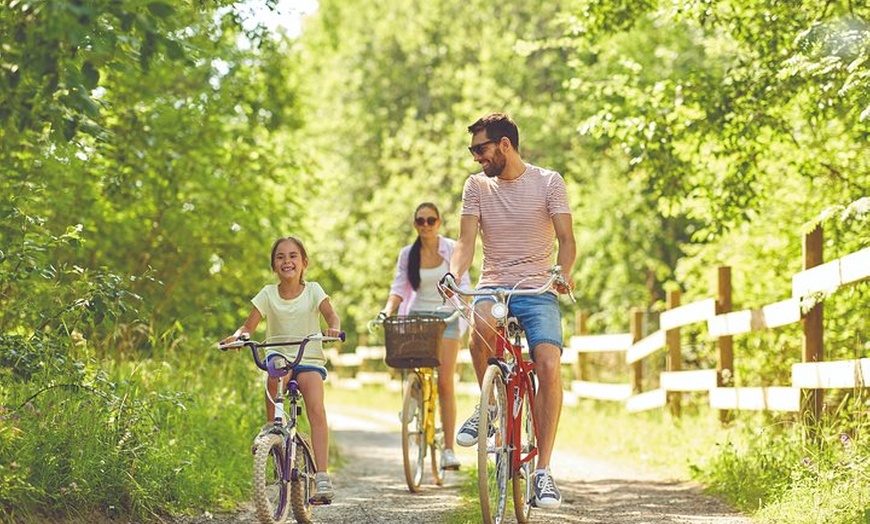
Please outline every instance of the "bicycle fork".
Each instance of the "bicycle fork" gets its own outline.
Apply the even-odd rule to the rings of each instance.
[[[435,378],[431,372],[422,377],[423,391],[423,396],[425,409],[424,416],[424,423],[425,441],[428,447],[435,443],[436,435],[436,421],[435,416],[438,393],[437,388],[434,383]]]
[[[510,469],[510,479],[516,474],[522,472],[526,464],[531,465],[532,461],[537,457],[538,449],[536,445],[529,441],[523,442],[524,433],[529,429],[525,427],[524,410],[524,400],[528,398],[529,419],[532,425],[531,434],[537,436],[537,426],[533,411],[534,395],[533,386],[529,380],[525,380],[526,373],[512,371],[509,376],[506,391],[506,405],[511,407],[508,416],[510,421],[508,425],[510,429],[509,435]]]

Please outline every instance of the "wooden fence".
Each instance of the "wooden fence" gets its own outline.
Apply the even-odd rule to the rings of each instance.
[[[730,267],[718,267],[715,296],[682,305],[680,292],[668,293],[666,308],[658,318],[658,330],[644,335],[645,312],[639,309],[630,311],[630,332],[613,334],[587,334],[585,314],[576,315],[576,332],[565,349],[562,362],[573,379],[567,384],[565,402],[568,406],[583,398],[625,403],[626,410],[635,412],[668,406],[675,415],[680,414],[682,393],[701,392],[708,394],[710,407],[720,410],[723,420],[730,410],[762,410],[800,412],[816,418],[821,414],[823,389],[864,387],[866,377],[870,383],[870,358],[824,362],[823,341],[823,316],[824,298],[842,288],[870,278],[870,247],[829,262],[823,262],[823,232],[819,226],[803,238],[803,270],[792,277],[792,296],[756,309],[732,311]],[[736,335],[778,328],[802,322],[803,352],[800,362],[792,364],[791,384],[761,384],[750,387],[734,387],[734,362],[733,339]],[[342,387],[361,387],[375,383],[396,390],[401,387],[400,372],[383,366],[383,346],[360,346],[352,353],[333,353],[328,356],[335,371],[330,380]],[[717,365],[715,369],[685,369],[680,329],[694,324],[705,326],[707,335],[717,346]],[[592,381],[588,368],[591,354],[610,354],[630,378],[625,382]],[[459,379],[457,393],[479,394],[467,349],[463,349],[458,357]],[[660,356],[665,351],[665,369],[655,377],[644,377],[644,362]],[[658,387],[647,386],[656,379]]]
[[[803,237],[803,270],[792,277],[792,295],[780,301],[751,310],[731,311],[731,273],[728,267],[718,267],[717,296],[681,305],[679,292],[668,293],[667,310],[660,315],[658,331],[642,337],[643,311],[632,311],[630,332],[624,334],[586,335],[583,316],[578,319],[579,334],[571,339],[571,348],[580,355],[580,376],[572,384],[572,390],[582,397],[624,402],[630,412],[667,406],[679,415],[681,394],[685,392],[707,392],[711,408],[722,410],[723,419],[729,410],[766,410],[800,412],[817,419],[821,413],[823,389],[864,387],[866,377],[870,380],[870,358],[824,362],[823,310],[825,297],[845,287],[870,278],[870,247],[823,264],[823,232],[818,227]],[[791,384],[761,384],[750,387],[732,387],[734,376],[733,335],[777,328],[802,322],[803,350],[801,361],[792,364]],[[680,328],[698,323],[706,324],[707,337],[716,342],[718,366],[714,369],[683,369]],[[614,384],[589,381],[583,373],[586,355],[598,352],[623,353],[626,366],[630,366],[630,382]],[[645,389],[643,361],[667,350],[666,369],[658,375],[658,388]]]

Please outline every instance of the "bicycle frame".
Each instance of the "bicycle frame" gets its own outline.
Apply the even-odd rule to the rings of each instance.
[[[435,416],[438,403],[438,390],[434,368],[416,368],[412,371],[420,377],[423,388],[422,393],[425,408],[424,415],[424,422],[423,426],[426,445],[431,446],[435,444],[436,432],[436,425]]]
[[[511,449],[511,465],[509,472],[511,480],[520,469],[522,465],[535,459],[538,452],[537,446],[526,450],[522,449],[522,433],[523,399],[528,398],[534,434],[537,434],[537,420],[534,415],[535,388],[532,377],[536,366],[534,362],[523,358],[521,341],[522,331],[519,325],[515,326],[514,340],[510,341],[507,326],[512,322],[516,322],[514,317],[498,319],[496,325],[496,341],[495,354],[487,364],[497,364],[503,373],[506,389],[506,405],[511,407],[508,417],[507,430],[509,439],[508,444]]]
[[[302,397],[296,377],[298,371],[294,369],[284,389],[285,394],[281,394],[282,388],[278,388],[279,393],[273,401],[275,405],[275,416],[273,420],[275,426],[270,432],[280,432],[284,438],[285,447],[282,465],[282,481],[287,482],[291,480],[296,480],[297,471],[291,467],[297,452],[297,444],[296,437],[298,430],[298,417],[301,413],[300,401]],[[285,397],[290,399],[290,411],[284,410],[284,403]],[[283,415],[287,415],[287,422],[283,421]]]

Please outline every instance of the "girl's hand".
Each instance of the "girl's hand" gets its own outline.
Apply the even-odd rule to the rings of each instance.
[[[329,328],[325,330],[324,335],[330,337],[340,337],[341,335],[341,330],[339,329]]]
[[[227,345],[237,341],[241,339],[245,340],[249,339],[249,334],[245,332],[238,332],[220,341],[219,346]],[[238,352],[241,348],[241,346],[236,346],[238,347],[226,348],[224,349],[231,349]]]

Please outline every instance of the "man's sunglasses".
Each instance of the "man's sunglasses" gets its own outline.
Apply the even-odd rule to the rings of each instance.
[[[469,152],[473,155],[481,156],[483,153],[486,145],[493,143],[497,143],[504,137],[497,137],[499,138],[490,139],[485,141],[468,147]]]
[[[421,226],[427,224],[430,226],[434,226],[439,218],[431,216],[427,218],[421,217],[416,217],[415,220],[416,225]]]

